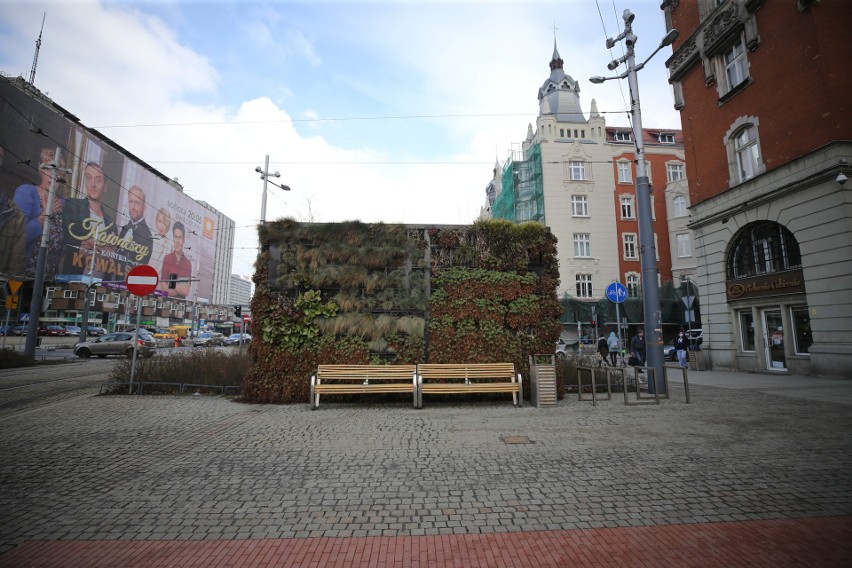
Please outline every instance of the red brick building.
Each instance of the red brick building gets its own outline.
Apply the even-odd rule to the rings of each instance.
[[[681,32],[667,65],[681,117],[691,199],[690,228],[694,230],[706,349],[714,367],[814,374],[842,374],[852,367],[852,198],[851,187],[843,186],[852,160],[852,52],[849,33],[852,28],[852,6],[846,2],[810,0],[769,1],[759,0],[665,0],[662,5],[668,27]]]

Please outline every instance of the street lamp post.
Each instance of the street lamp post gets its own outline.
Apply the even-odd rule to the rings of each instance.
[[[608,69],[613,71],[623,63],[627,63],[627,70],[618,76],[608,77],[595,76],[590,78],[591,83],[600,84],[607,80],[627,78],[631,97],[631,110],[637,174],[636,184],[637,206],[640,246],[640,260],[642,273],[643,311],[645,326],[647,366],[653,369],[654,381],[649,381],[648,389],[650,393],[665,393],[665,384],[662,379],[663,369],[662,330],[655,243],[653,229],[650,187],[645,158],[641,113],[637,74],[658,51],[673,42],[678,36],[677,30],[672,30],[666,35],[653,53],[640,64],[636,66],[634,48],[638,37],[632,33],[632,25],[635,15],[629,10],[625,10],[623,14],[625,25],[624,31],[615,38],[608,38],[606,42],[607,48],[611,49],[618,41],[625,40],[626,54],[608,64]]]
[[[263,169],[259,166],[255,168],[255,171],[261,174],[260,177],[264,180],[261,207],[261,216],[260,221],[261,225],[265,225],[266,219],[267,189],[267,184],[271,184],[285,191],[290,191],[290,187],[286,185],[274,183],[267,178],[271,177],[280,178],[281,174],[277,171],[273,173],[269,174],[269,155],[265,155],[265,164]]]
[[[44,218],[41,240],[36,262],[35,278],[30,307],[29,320],[24,352],[25,358],[30,361],[35,360],[35,351],[38,339],[37,334],[43,302],[42,296],[44,287],[46,260],[50,229],[53,217],[53,206],[55,198],[55,185],[59,172],[70,173],[70,170],[63,170],[59,168],[61,147],[57,147],[52,161],[48,164],[39,164],[39,168],[46,168],[51,170],[51,180],[48,192],[48,198],[43,210]]]

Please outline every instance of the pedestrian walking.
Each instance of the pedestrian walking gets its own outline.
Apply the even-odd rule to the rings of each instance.
[[[686,337],[685,332],[682,328],[678,335],[674,340],[673,344],[675,348],[680,367],[685,368],[687,367],[687,352],[689,344],[689,339]]]
[[[616,366],[617,362],[617,358],[619,353],[621,349],[620,341],[614,332],[611,332],[607,340],[610,362],[612,366]]]

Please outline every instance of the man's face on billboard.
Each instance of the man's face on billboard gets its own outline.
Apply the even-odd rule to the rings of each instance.
[[[128,207],[130,216],[133,221],[136,222],[140,221],[144,215],[145,201],[144,193],[138,188],[133,188],[129,191],[128,202]]]
[[[85,169],[85,184],[86,194],[89,199],[96,201],[100,201],[106,190],[105,176],[102,170],[96,166],[92,165],[88,165]]]
[[[183,245],[184,247],[185,236],[183,231],[179,229],[173,229],[173,237],[174,249],[175,253],[182,253]]]

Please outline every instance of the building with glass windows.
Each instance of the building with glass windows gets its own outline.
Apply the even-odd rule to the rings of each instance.
[[[690,226],[694,233],[704,330],[704,346],[713,367],[769,372],[848,376],[852,363],[852,190],[846,183],[852,157],[852,76],[848,63],[848,34],[852,26],[852,11],[844,2],[733,0],[664,1],[662,6],[668,28],[681,32],[668,63],[677,109],[681,111],[691,206]]]
[[[560,264],[560,296],[593,305],[604,298],[606,286],[617,280],[625,284],[631,297],[638,302],[641,297],[641,276],[636,199],[635,139],[632,128],[609,126],[592,98],[588,115],[581,108],[579,83],[564,71],[562,59],[554,43],[549,75],[538,90],[539,112],[535,127],[529,124],[526,138],[503,165],[496,163],[493,178],[486,187],[486,204],[482,215],[516,221],[539,221],[547,225],[558,239],[558,256]],[[682,135],[679,129],[645,128],[643,138],[652,192],[653,222],[658,265],[658,279],[654,286],[672,283],[679,289],[682,279],[694,280],[695,268],[691,230],[687,227],[689,200]],[[678,319],[673,326],[687,323]],[[591,318],[579,316],[585,323]],[[641,325],[641,317],[632,324]]]

